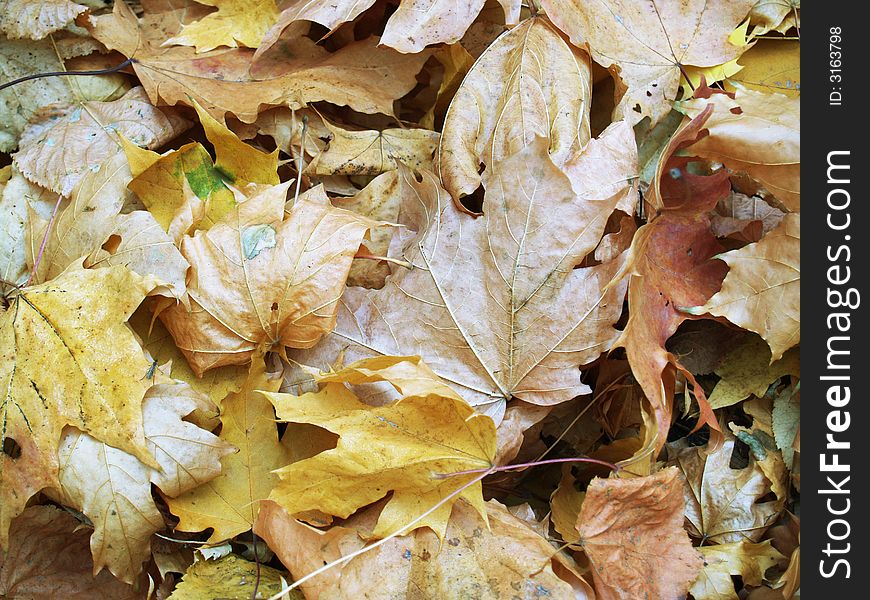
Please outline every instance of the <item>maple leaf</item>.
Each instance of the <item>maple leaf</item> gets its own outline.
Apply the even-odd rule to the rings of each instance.
[[[619,129],[589,144],[576,161],[576,169],[586,179],[576,188],[549,157],[544,137],[503,162],[487,183],[483,217],[475,219],[458,211],[433,175],[424,172],[420,183],[408,171],[400,171],[400,184],[404,202],[399,221],[419,233],[405,242],[400,255],[414,267],[394,273],[380,291],[349,289],[343,295],[335,331],[310,353],[293,354],[300,363],[327,366],[342,350],[349,361],[371,355],[419,355],[472,405],[480,406],[499,423],[507,400],[514,396],[533,404],[552,405],[589,391],[576,367],[589,363],[610,348],[618,333],[613,327],[622,310],[623,286],[606,287],[619,269],[633,224],[625,221],[618,233],[605,233],[607,221],[633,189],[628,174],[618,168],[594,170],[611,156],[625,150]],[[580,267],[585,257],[594,255],[601,264]]]
[[[130,174],[124,155],[118,152],[105,161],[98,170],[86,172],[76,185],[66,206],[58,212],[47,233],[48,224],[35,216],[31,217],[27,248],[27,265],[32,268],[35,264],[42,248],[42,257],[34,271],[33,281],[38,283],[52,279],[83,257],[87,257],[84,263],[86,267],[124,266],[141,276],[154,275],[166,282],[155,291],[181,299],[185,292],[185,279],[189,264],[147,211],[136,211],[121,215],[125,202],[125,190]]]
[[[238,600],[251,599],[256,589],[256,598],[268,598],[281,591],[284,579],[281,572],[271,567],[248,561],[235,554],[229,554],[220,558],[195,561],[186,571],[170,597],[174,600],[211,600],[216,598]],[[305,600],[300,595],[292,593],[283,597],[289,600]]]
[[[472,0],[458,4],[449,0],[402,0],[398,8],[387,21],[382,39],[383,44],[404,53],[420,53],[427,45],[457,42],[467,31],[484,6],[484,0]],[[291,0],[284,3],[277,21],[263,38],[258,51],[258,57],[279,40],[283,31],[292,23],[303,20],[315,22],[333,31],[342,24],[351,21],[375,4],[375,0]],[[504,12],[505,22],[509,25],[517,24],[522,4],[517,0],[499,0]]]
[[[0,30],[11,39],[22,38],[33,40],[40,40],[52,33],[65,28],[72,24],[76,17],[86,11],[88,7],[76,3],[69,0],[45,0],[35,3],[28,0],[0,0]]]
[[[728,94],[699,91],[700,97],[680,104],[680,110],[693,118],[712,104],[715,110],[704,125],[708,133],[686,150],[697,156],[722,163],[731,170],[745,172],[762,185],[790,212],[800,211],[800,98],[790,98],[781,94],[773,94],[738,89],[733,99]]]
[[[741,576],[744,585],[760,586],[764,579],[764,575],[767,570],[785,558],[771,544],[771,540],[756,544],[744,541],[697,548],[704,558],[704,566],[689,591],[696,600],[739,600],[731,575]]]
[[[745,401],[741,406],[742,410],[753,419],[751,427],[745,427],[730,423],[729,428],[736,438],[747,445],[757,466],[770,483],[770,488],[779,502],[780,507],[789,496],[788,480],[789,476],[785,461],[784,452],[779,450],[775,440],[775,434],[773,428],[773,403],[769,397],[755,398]]]
[[[466,502],[456,502],[447,526],[444,543],[429,529],[418,529],[407,535],[393,538],[378,548],[356,557],[301,584],[308,597],[326,597],[338,599],[367,597],[381,599],[405,597],[408,589],[413,589],[417,598],[426,599],[474,597],[483,600],[497,600],[514,596],[570,598],[577,600],[593,600],[595,593],[579,574],[571,559],[555,551],[546,540],[495,500],[485,503],[486,521]],[[318,568],[362,548],[377,520],[377,506],[356,514],[342,524],[323,531],[297,521],[275,502],[265,502],[254,531],[265,540],[297,580]]]
[[[220,476],[201,486],[182,495],[166,498],[170,511],[181,520],[175,528],[180,531],[200,531],[213,527],[212,533],[206,543],[216,543],[250,530],[256,520],[260,501],[268,497],[279,477],[271,472],[290,463],[289,448],[279,443],[272,406],[267,399],[254,391],[278,391],[281,379],[271,379],[266,375],[263,357],[253,360],[248,378],[240,391],[224,399],[221,414],[221,440],[237,448],[239,452],[223,458]]]
[[[789,352],[776,362],[771,360],[769,348],[758,336],[751,336],[743,343],[730,352],[715,370],[720,379],[709,397],[709,403],[714,409],[733,405],[744,400],[752,395],[763,396],[771,384],[781,377],[788,374],[799,376],[800,370],[800,358],[798,349]]]
[[[132,89],[119,99],[109,102],[91,101],[76,105],[57,105],[47,109],[41,120],[33,121],[22,135],[18,151],[13,156],[15,166],[30,180],[55,192],[68,195],[87,172],[97,170],[113,155],[121,152],[120,142],[113,132],[117,132],[143,146],[154,147],[160,146],[187,128],[189,122],[177,116],[171,109],[159,109],[149,103],[141,86]]]
[[[184,24],[179,34],[166,40],[165,45],[185,45],[194,46],[198,52],[206,52],[220,46],[236,47],[240,44],[250,48],[257,48],[267,30],[273,25],[279,14],[275,0],[197,0],[198,3],[214,7],[218,10],[190,24]]]
[[[779,511],[780,503],[776,501],[759,502],[771,489],[771,484],[752,457],[748,467],[741,469],[731,469],[730,462],[735,443],[734,438],[729,435],[723,445],[713,452],[700,447],[689,447],[678,451],[671,463],[677,466],[685,475],[684,489],[688,529],[692,537],[719,544],[746,541],[758,541]]]
[[[577,47],[588,45],[596,62],[617,71],[627,89],[616,109],[617,113],[637,121],[649,115],[653,126],[671,110],[686,66],[712,67],[737,59],[743,49],[730,43],[728,37],[746,17],[756,0],[690,0],[679,4],[650,0],[639,3],[633,0],[541,0],[541,4],[552,22],[568,35]]]
[[[145,377],[150,366],[138,343],[124,322],[157,283],[153,278],[142,278],[122,266],[88,270],[72,268],[47,283],[22,289],[9,298],[10,306],[0,317],[0,389],[6,390],[0,405],[0,420],[4,449],[15,443],[21,451],[0,455],[0,489],[2,493],[0,516],[0,545],[5,546],[10,520],[23,510],[29,498],[41,489],[57,485],[57,446],[64,426],[71,425],[101,441],[130,453],[149,466],[157,466],[145,442],[140,403],[149,385]]]
[[[170,106],[195,100],[217,119],[229,112],[247,123],[253,122],[261,108],[284,105],[297,109],[311,102],[326,101],[341,106],[347,106],[359,112],[393,114],[393,102],[412,90],[416,84],[416,76],[429,56],[429,52],[407,55],[377,47],[378,39],[370,38],[353,43],[330,55],[307,38],[297,37],[287,42],[290,47],[277,49],[279,58],[270,62],[260,61],[260,72],[252,73],[253,50],[244,49],[222,49],[196,55],[190,47],[161,47],[168,29],[174,33],[183,21],[178,10],[147,14],[141,24],[126,3],[118,2],[111,15],[92,17],[90,29],[95,38],[110,48],[136,60],[134,70],[154,104],[161,100]],[[302,57],[291,60],[280,58],[281,54]]]
[[[320,186],[301,195],[292,208],[284,212],[288,182],[268,189],[239,205],[218,224],[183,240],[181,250],[195,273],[188,285],[191,309],[177,303],[159,314],[197,376],[209,369],[225,365],[246,364],[256,351],[287,347],[309,348],[334,326],[337,306],[351,262],[367,231],[375,222],[341,209],[333,208]]]
[[[706,401],[705,393],[694,378],[664,346],[687,316],[679,308],[694,305],[715,295],[725,274],[725,265],[713,259],[722,248],[711,232],[708,213],[731,189],[724,169],[709,176],[694,175],[686,168],[691,158],[673,156],[698,135],[712,109],[708,109],[695,119],[682,125],[662,152],[647,199],[651,211],[656,213],[633,237],[626,270],[629,274],[628,298],[630,309],[629,319],[617,345],[625,347],[628,359],[635,377],[643,389],[653,409],[660,430],[655,446],[659,451],[665,443],[671,420],[676,369],[682,372],[691,384],[701,409],[700,426],[706,422],[715,432],[720,428]]]
[[[549,139],[548,152],[556,166],[562,166],[570,156],[575,155],[590,139],[589,116],[591,92],[591,66],[588,56],[567,44],[547,22],[539,18],[531,18],[501,36],[486,49],[459,86],[446,115],[438,153],[439,173],[443,187],[456,199],[475,191],[481,184],[480,166],[485,165],[491,171],[500,162],[532,143],[538,135]]]
[[[725,90],[736,93],[738,84],[744,89],[767,93],[778,93],[793,98],[799,97],[801,77],[800,66],[800,42],[796,40],[778,39],[759,39],[752,48],[744,53],[737,62],[743,67],[741,71],[725,81]],[[765,3],[773,6],[780,3]]]
[[[800,213],[790,213],[785,216],[779,226],[758,242],[717,256],[728,264],[729,270],[719,291],[702,305],[688,308],[690,314],[710,314],[727,318],[732,323],[761,335],[769,345],[772,351],[771,362],[780,359],[786,350],[800,342]]]
[[[66,429],[59,446],[59,489],[56,495],[64,505],[76,507],[89,517],[94,526],[90,544],[96,572],[106,566],[120,580],[131,583],[142,570],[142,565],[151,555],[150,540],[152,534],[164,528],[164,519],[151,497],[151,483],[169,497],[179,495],[212,479],[221,472],[220,457],[234,451],[232,445],[222,442],[215,435],[181,419],[196,409],[209,411],[210,403],[183,382],[153,384],[148,390],[142,403],[142,417],[147,445],[160,469],[149,468],[133,456],[72,428]]]
[[[495,426],[489,417],[478,414],[416,357],[381,357],[358,361],[334,373],[319,375],[320,391],[296,396],[278,393],[264,393],[275,406],[279,420],[295,423],[311,423],[339,435],[337,447],[284,467],[277,472],[281,480],[269,496],[291,514],[314,509],[345,518],[361,507],[380,499],[392,490],[392,496],[379,517],[373,535],[382,537],[398,531],[474,478],[470,475],[443,476],[454,472],[491,467],[495,452]],[[416,523],[416,527],[429,526],[443,539],[452,507],[458,498],[466,499],[481,515],[485,513],[479,481]],[[387,381],[402,396],[398,402],[379,407],[364,404],[345,385]]]
[[[757,37],[774,30],[783,34],[793,27],[800,27],[800,11],[801,0],[779,0],[772,2],[765,0],[757,0],[749,15],[749,20],[753,27],[752,36]]]
[[[95,600],[140,600],[144,598],[143,592],[114,578],[106,570],[94,575],[88,548],[90,533],[81,522],[68,512],[52,506],[31,506],[12,522],[8,551],[0,555],[0,595],[6,598],[38,598],[46,600],[65,598],[87,598]]]
[[[679,471],[674,468],[666,468],[651,476],[626,479],[594,479],[589,485],[576,525],[580,535],[580,542],[591,562],[597,595],[600,600],[644,598],[665,600],[683,598],[702,565],[702,560],[683,529],[683,506],[682,483]]]

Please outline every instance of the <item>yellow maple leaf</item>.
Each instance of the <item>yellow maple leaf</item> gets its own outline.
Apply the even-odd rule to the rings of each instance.
[[[316,509],[336,516],[347,517],[359,508],[382,498],[392,491],[392,496],[385,506],[374,529],[374,536],[382,537],[398,531],[475,478],[470,474],[442,478],[444,474],[491,467],[496,449],[494,422],[488,417],[477,413],[443,382],[417,357],[382,357],[360,360],[336,372],[319,376],[322,390],[300,396],[278,393],[265,394],[275,406],[279,420],[297,423],[311,423],[340,435],[336,448],[287,466],[277,471],[281,480],[270,496],[291,514]],[[487,514],[478,481],[416,523],[417,527],[428,526],[443,538],[454,501],[464,498],[482,515]],[[361,402],[345,384],[354,385],[386,381],[403,396],[398,402],[382,406],[370,406]]]
[[[206,52],[220,46],[257,48],[266,32],[276,21],[279,14],[275,0],[196,0],[201,4],[216,7],[218,10],[193,23],[184,26],[179,35],[166,40],[165,45],[181,45],[194,46],[197,52]]]
[[[0,388],[6,391],[0,403],[0,429],[4,451],[0,458],[0,546],[5,544],[10,521],[23,510],[29,498],[45,487],[57,487],[58,445],[63,427],[71,425],[103,442],[133,455],[146,465],[158,467],[146,445],[142,419],[142,400],[151,382],[146,376],[151,365],[125,322],[142,300],[159,283],[153,278],[140,276],[121,266],[89,270],[73,267],[47,283],[23,289],[10,297],[10,306],[0,317]]]
[[[223,401],[221,440],[238,448],[238,452],[223,458],[221,475],[208,483],[175,498],[166,498],[172,513],[181,519],[176,529],[182,531],[200,531],[213,527],[213,531],[206,543],[215,543],[232,537],[251,529],[259,511],[259,501],[267,498],[278,479],[272,471],[290,462],[290,450],[279,442],[271,405],[265,398],[253,390],[278,391],[280,379],[268,378],[263,357],[259,356],[253,360],[248,378],[241,391],[228,397]]]

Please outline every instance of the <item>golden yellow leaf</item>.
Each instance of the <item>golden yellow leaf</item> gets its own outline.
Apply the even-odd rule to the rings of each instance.
[[[533,142],[538,135],[547,138],[549,155],[555,164],[561,167],[569,157],[576,154],[590,139],[589,115],[591,96],[591,65],[587,54],[571,47],[544,19],[531,18],[499,37],[480,57],[458,88],[446,115],[438,153],[439,173],[443,187],[456,199],[474,192],[481,184],[481,166],[485,165],[490,172],[502,161]]]
[[[710,314],[724,317],[734,324],[759,334],[766,340],[772,351],[771,362],[779,360],[786,351],[800,342],[800,213],[788,213],[778,227],[758,242],[717,256],[729,265],[729,270],[722,284],[722,288],[703,305],[687,309],[692,314]]]
[[[12,522],[8,552],[0,555],[0,596],[11,599],[65,600],[72,598],[87,598],[93,600],[147,600],[147,582],[140,578],[135,587],[122,583],[105,570],[94,576],[88,545],[91,532],[69,512],[50,506],[32,506]]]
[[[40,40],[52,33],[62,29],[72,24],[76,17],[87,10],[87,7],[68,0],[43,0],[39,2],[33,2],[29,0],[0,0],[0,30],[10,39],[25,38],[32,40]]]
[[[792,98],[799,97],[801,77],[800,66],[800,42],[796,40],[759,39],[753,47],[742,55],[737,62],[743,67],[741,71],[725,81],[725,89],[734,93],[737,89],[734,84],[739,84],[742,88],[768,93],[780,93]]]
[[[685,2],[650,2],[638,3],[632,0],[540,0],[548,16],[579,48],[588,44],[596,62],[617,72],[627,88],[615,112],[625,118],[632,118],[632,125],[648,115],[653,126],[670,111],[678,91],[684,66],[714,67],[738,58],[743,49],[729,42],[730,35],[746,17],[756,0],[689,0]]]
[[[321,391],[296,396],[277,393],[265,394],[275,406],[279,420],[297,423],[310,423],[340,435],[337,447],[305,460],[298,461],[277,471],[281,480],[269,496],[291,514],[314,509],[343,518],[392,492],[392,496],[380,515],[373,534],[381,538],[397,531],[473,479],[473,475],[440,477],[454,472],[491,467],[495,452],[495,426],[489,417],[478,414],[444,383],[417,357],[385,357],[357,361],[338,372],[320,375]],[[429,526],[443,539],[452,506],[458,498],[463,498],[483,515],[485,511],[479,481],[416,523],[415,527]],[[370,406],[362,403],[345,385],[387,381],[402,396],[398,402],[382,406]]]
[[[275,22],[279,13],[275,0],[197,0],[198,3],[216,7],[216,11],[190,24],[184,25],[179,34],[166,40],[165,45],[181,45],[194,46],[197,52],[206,52],[220,46],[236,47],[240,45],[252,48],[258,47],[264,34]]]
[[[174,382],[151,385],[141,406],[146,442],[160,469],[149,468],[133,456],[99,441],[73,428],[66,429],[59,446],[59,491],[51,494],[63,504],[77,508],[90,518],[94,528],[90,543],[95,572],[106,566],[118,579],[131,583],[141,571],[143,563],[151,556],[150,541],[152,534],[164,528],[163,516],[154,503],[151,490],[152,483],[167,496],[176,496],[203,484],[221,473],[220,457],[234,451],[233,447],[183,418],[195,410],[213,410],[208,400],[190,388],[186,383]]]
[[[281,379],[271,379],[266,375],[263,357],[254,359],[247,379],[241,391],[224,399],[222,406],[220,440],[239,449],[236,453],[223,458],[220,476],[187,493],[166,499],[171,512],[180,518],[176,530],[193,532],[214,528],[206,544],[218,543],[251,529],[259,511],[259,503],[268,497],[278,479],[272,471],[291,462],[288,449],[279,442],[272,406],[267,399],[255,391],[278,391]]]
[[[598,600],[627,600],[637,598],[653,600],[668,600],[683,597],[703,564],[683,528],[683,500],[679,470],[667,468],[651,476],[626,479],[594,479],[589,485],[576,525],[580,535],[580,542],[591,562]]]
[[[771,544],[770,539],[760,543],[754,543],[745,541],[709,546],[703,546],[698,548],[704,559],[704,566],[689,590],[695,600],[739,600],[732,576],[740,576],[745,586],[758,586],[763,583],[765,571],[785,559]]]
[[[721,408],[733,405],[746,399],[752,395],[763,396],[771,384],[784,375],[790,374],[800,377],[800,357],[798,349],[789,350],[780,360],[772,361],[770,350],[763,340],[756,336],[749,336],[745,342],[732,350],[714,371],[721,378],[714,388],[708,399],[712,408]]]
[[[770,94],[747,89],[738,89],[734,99],[723,93],[712,93],[709,98],[703,97],[680,103],[680,110],[693,119],[711,104],[715,107],[704,127],[709,133],[687,148],[687,152],[700,157],[720,162],[730,169],[746,173],[766,188],[789,212],[800,212],[800,98],[790,98],[781,94]]]
[[[142,146],[158,147],[184,130],[190,124],[170,109],[160,109],[150,104],[141,86],[131,90],[119,99],[109,102],[90,101],[79,105],[59,105],[51,107],[43,120],[32,123],[22,134],[18,152],[13,155],[14,163],[28,179],[55,192],[68,195],[83,176],[89,171],[97,171],[113,155],[123,151],[115,131]]]
[[[579,538],[576,528],[577,519],[586,493],[578,491],[575,485],[575,479],[571,472],[571,465],[563,465],[561,479],[556,489],[550,497],[551,519],[555,530],[565,542],[577,542]]]
[[[320,186],[301,195],[291,210],[284,212],[289,182],[268,189],[239,205],[220,223],[209,230],[184,239],[181,250],[195,272],[188,286],[191,309],[177,303],[159,314],[197,376],[209,369],[225,365],[247,364],[255,352],[274,348],[282,352],[284,347],[305,348],[313,345],[334,326],[337,307],[352,260],[369,228],[377,223],[348,211],[332,207]]]
[[[356,557],[309,580],[300,586],[310,598],[389,600],[408,597],[409,589],[418,600],[441,600],[447,598],[473,598],[477,600],[501,600],[505,598],[570,598],[574,600],[591,600],[596,597],[592,588],[580,575],[574,562],[496,501],[485,503],[486,519],[464,501],[455,504],[443,541],[429,529],[418,529],[407,535],[393,538],[378,548]],[[375,526],[378,516],[377,505],[361,511],[342,524],[325,531],[300,523],[274,502],[265,502],[254,529],[269,545],[295,578],[299,579],[328,563],[361,549]]]
[[[125,322],[142,300],[158,284],[154,278],[143,278],[121,266],[99,269],[72,268],[47,283],[26,288],[10,295],[9,308],[0,315],[0,388],[7,390],[0,407],[3,448],[16,448],[15,452],[4,452],[0,458],[0,545],[5,546],[10,521],[23,510],[29,498],[41,489],[57,485],[57,449],[63,427],[71,425],[99,440],[131,454],[149,466],[157,466],[146,444],[142,422],[141,401],[151,383],[146,377],[151,365]]]
[[[248,561],[235,554],[230,554],[217,559],[202,559],[193,563],[183,575],[182,579],[167,600],[214,600],[218,598],[222,600],[251,600],[256,585],[257,598],[269,598],[281,590],[283,577],[280,571],[268,566]],[[301,595],[292,593],[284,598],[291,600],[304,600]]]

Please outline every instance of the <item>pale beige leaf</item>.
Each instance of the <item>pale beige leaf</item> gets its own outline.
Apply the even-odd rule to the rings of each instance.
[[[521,520],[513,516],[498,501],[492,500],[485,504],[489,527],[473,507],[463,502],[455,504],[443,544],[429,528],[417,529],[412,534],[394,538],[376,549],[356,557],[302,584],[306,597],[312,598],[389,600],[408,597],[410,589],[418,600],[440,600],[444,598],[472,598],[483,600],[500,600],[504,598],[569,598],[573,600],[593,600],[596,594],[578,573],[571,559],[559,552]],[[263,537],[296,580],[318,568],[362,548],[378,517],[378,506],[361,511],[342,524],[325,531],[314,528],[294,519],[274,502],[266,502],[254,530]]]
[[[291,181],[268,189],[236,207],[222,222],[183,240],[181,251],[194,270],[188,288],[191,308],[176,304],[159,315],[197,376],[214,367],[247,363],[255,351],[283,346],[298,348],[311,347],[334,326],[337,307],[352,260],[369,228],[377,223],[348,211],[333,208],[321,187],[307,191],[286,214],[284,201]]]
[[[170,140],[186,128],[189,123],[169,109],[160,109],[150,104],[141,86],[131,90],[120,99],[109,102],[87,102],[82,105],[58,105],[41,114],[42,120],[34,121],[22,134],[18,152],[13,155],[14,163],[27,178],[53,191],[67,196],[88,171],[97,171],[114,154],[123,153],[115,130],[140,146],[157,147]]]
[[[176,496],[194,488],[217,476],[221,472],[220,457],[234,451],[233,446],[182,418],[196,409],[209,410],[209,402],[184,383],[154,384],[146,393],[142,406],[146,442],[157,461],[160,470],[146,466],[133,456],[96,440],[92,437],[72,428],[66,430],[60,444],[58,455],[60,465],[58,498],[63,504],[75,507],[89,517],[94,526],[90,544],[96,571],[106,567],[121,580],[131,583],[142,569],[142,563],[150,557],[150,539],[153,533],[164,528],[163,518],[151,496],[152,483],[168,496]]]
[[[767,570],[785,558],[771,545],[771,540],[756,544],[746,541],[698,547],[704,559],[704,566],[689,591],[695,600],[739,600],[732,576],[740,576],[745,586],[760,586],[764,579],[764,575]]]
[[[722,254],[717,257],[729,264],[729,270],[722,284],[722,289],[708,300],[703,306],[693,307],[688,311],[694,314],[709,314],[724,317],[734,324],[759,334],[766,340],[772,351],[771,362],[780,359],[786,350],[800,342],[800,213],[790,213],[785,216],[780,225],[756,243]]]
[[[0,557],[0,596],[10,599],[31,600],[147,600],[147,586],[141,578],[134,587],[117,580],[107,570],[94,575],[88,547],[90,530],[68,512],[51,506],[32,506],[12,522],[8,552]]]
[[[481,184],[481,166],[485,166],[491,171],[502,161],[533,142],[536,136],[548,138],[548,152],[556,165],[560,166],[572,155],[577,153],[590,140],[589,117],[591,94],[591,64],[588,56],[567,44],[545,20],[534,18],[525,21],[493,42],[473,66],[455,94],[446,116],[438,153],[439,172],[442,184],[456,199],[474,192]]]
[[[579,47],[589,46],[596,63],[616,70],[627,88],[615,112],[622,117],[632,119],[632,125],[648,115],[653,126],[670,111],[677,97],[683,67],[713,67],[736,59],[745,48],[732,45],[727,38],[746,17],[755,0],[687,0],[683,2],[620,0],[540,0],[547,15]]]
[[[68,0],[43,0],[36,2],[29,0],[0,0],[0,30],[10,38],[27,38],[33,40],[39,40],[56,31],[64,28],[71,24],[77,16],[86,11],[87,7]]]

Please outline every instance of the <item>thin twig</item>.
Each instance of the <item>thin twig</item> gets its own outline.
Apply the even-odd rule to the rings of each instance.
[[[50,232],[61,202],[64,196],[59,195],[56,203],[53,209],[37,255],[30,275],[22,287],[27,287],[31,282],[35,276],[40,263],[41,262]]]
[[[512,464],[482,469],[474,469],[436,475],[437,478],[446,478],[485,472],[490,473],[500,472],[550,464],[565,463],[574,462],[596,464],[610,468],[613,472],[618,472],[622,469],[616,464],[607,461],[591,458],[578,457],[574,458],[564,458],[550,459],[525,463]]]
[[[71,76],[93,76],[113,73],[121,70],[134,63],[135,59],[130,58],[112,68],[98,70],[78,71],[61,71],[40,73],[24,76],[17,79],[0,84],[0,91],[18,84],[35,79],[50,77]]]
[[[301,187],[302,173],[304,169],[304,160],[305,142],[308,126],[308,115],[303,115],[302,120],[303,124],[300,143],[300,148],[297,163],[297,177],[294,198],[294,206],[298,199]]]

